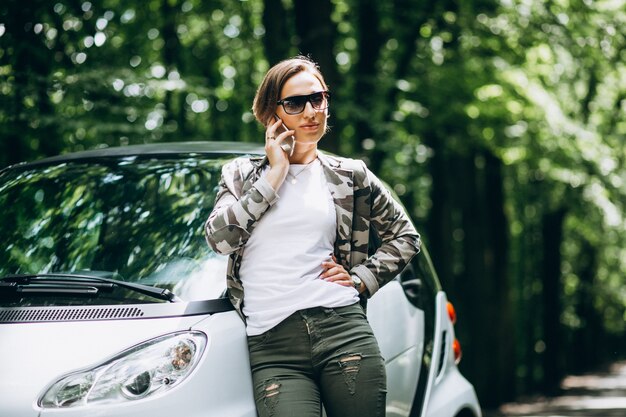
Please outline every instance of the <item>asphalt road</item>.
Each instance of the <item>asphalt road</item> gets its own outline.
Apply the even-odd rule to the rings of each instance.
[[[518,402],[505,404],[497,410],[484,410],[485,417],[626,417],[626,362],[619,362],[610,367],[607,372],[573,376],[569,376],[563,380],[561,387],[563,391],[561,395],[549,398],[543,397],[536,397],[523,399]]]

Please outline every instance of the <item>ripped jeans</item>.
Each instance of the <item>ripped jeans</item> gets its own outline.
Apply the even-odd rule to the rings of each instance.
[[[260,335],[248,337],[248,342],[257,410],[259,417],[320,417],[322,404],[328,417],[385,417],[386,385],[385,367],[377,342],[361,306],[357,304],[336,308],[311,308],[296,312],[272,329]]]

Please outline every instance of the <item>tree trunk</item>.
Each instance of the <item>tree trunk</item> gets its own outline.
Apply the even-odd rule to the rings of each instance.
[[[601,351],[601,347],[606,345],[602,342],[604,338],[602,320],[594,307],[595,283],[595,278],[597,271],[597,248],[587,240],[582,240],[579,258],[579,276],[580,280],[579,289],[577,294],[576,313],[580,321],[580,327],[574,331],[570,364],[568,368],[580,373],[592,370],[601,365],[605,352]]]
[[[562,311],[561,302],[561,247],[563,231],[563,224],[566,213],[565,209],[559,209],[544,214],[542,220],[542,234],[543,248],[542,275],[543,291],[542,295],[543,313],[543,340],[545,344],[545,349],[543,353],[543,392],[553,394],[558,391],[559,383],[563,375],[563,364],[561,358],[565,350],[562,337],[560,319]]]
[[[263,41],[266,58],[271,66],[289,57],[290,51],[290,41],[291,35],[288,26],[287,15],[282,0],[265,0],[262,21],[265,28],[265,34],[263,37]]]
[[[172,71],[177,71],[184,76],[185,70],[183,63],[180,57],[180,52],[182,47],[177,32],[177,18],[178,8],[176,2],[173,3],[169,0],[161,0],[161,16],[163,20],[161,31],[164,44],[162,51],[163,60],[168,74]],[[186,109],[184,93],[168,90],[164,99],[165,111],[165,124],[174,122],[178,125],[173,135],[165,133],[166,137],[170,140],[176,141],[185,140],[188,134],[186,126]]]
[[[452,267],[452,247],[451,243],[452,229],[451,219],[452,215],[452,197],[448,188],[448,167],[444,153],[444,147],[434,132],[425,132],[425,143],[432,149],[433,155],[429,162],[428,167],[432,181],[430,192],[430,197],[432,204],[426,226],[426,235],[428,239],[429,249],[434,265],[443,284],[444,288],[453,289],[454,285]]]
[[[5,54],[2,58],[2,63],[10,65],[14,78],[12,95],[4,98],[8,102],[7,115],[8,123],[2,127],[2,142],[0,146],[0,162],[3,166],[44,156],[58,155],[63,147],[62,140],[57,133],[57,126],[54,116],[54,109],[48,97],[48,82],[54,60],[51,51],[45,46],[42,34],[36,34],[33,30],[37,17],[47,14],[47,5],[43,2],[26,3],[10,2],[0,9],[7,16],[12,16],[5,22],[6,32],[0,39],[3,43],[10,42],[12,48],[4,48]],[[35,103],[29,108],[24,104],[28,96]]]
[[[498,389],[493,381],[497,381],[497,351],[499,347],[497,324],[496,298],[491,277],[487,267],[488,259],[493,256],[489,253],[487,217],[485,210],[485,194],[484,185],[481,180],[481,172],[476,168],[474,151],[470,151],[453,165],[458,169],[451,184],[455,189],[452,193],[460,196],[459,207],[460,224],[455,234],[457,241],[462,237],[459,262],[463,265],[462,273],[456,277],[456,290],[463,299],[463,303],[459,305],[459,330],[464,349],[464,359],[461,365],[466,375],[473,383],[482,405],[490,407],[498,403]],[[489,327],[484,325],[490,323]]]
[[[509,302],[509,287],[507,271],[508,247],[507,222],[504,210],[504,194],[500,160],[488,151],[479,149],[468,149],[467,153],[454,155],[449,164],[451,194],[457,197],[459,224],[454,228],[452,246],[459,246],[457,258],[452,260],[461,271],[452,270],[455,275],[454,289],[450,290],[452,302],[456,297],[463,301],[457,304],[459,323],[457,329],[464,351],[464,359],[461,366],[467,376],[473,383],[484,406],[493,407],[514,397],[514,336],[511,331],[512,325],[512,314]]]
[[[498,347],[495,351],[496,372],[497,402],[513,401],[515,394],[515,333],[510,330],[514,327],[513,313],[510,300],[511,296],[510,279],[507,266],[509,257],[509,237],[507,232],[509,228],[508,221],[504,210],[505,198],[503,187],[502,162],[489,151],[483,153],[485,160],[485,174],[486,196],[485,202],[486,224],[488,235],[486,258],[490,279],[490,284],[494,289],[493,313],[488,315],[495,319],[494,328],[498,342]]]
[[[299,40],[298,45],[299,52],[310,57],[318,63],[330,89],[339,84],[339,76],[333,51],[336,37],[336,28],[331,16],[333,8],[331,0],[320,0],[316,1],[302,0],[294,0],[296,34]],[[339,149],[338,136],[331,129],[320,143],[320,147],[331,152],[337,153]],[[333,124],[332,106],[330,112],[329,125]]]
[[[377,71],[376,65],[379,59],[382,42],[382,37],[379,32],[379,14],[375,6],[380,2],[373,0],[366,0],[360,2],[356,9],[357,21],[357,34],[358,56],[354,68],[355,85],[353,94],[354,98],[355,108],[351,115],[355,125],[355,134],[353,138],[352,148],[358,152],[362,150],[362,141],[369,138],[378,140],[378,147],[383,138],[376,138],[372,125],[375,121],[375,117],[372,113],[377,106],[378,99],[379,83],[376,77]],[[372,155],[370,167],[374,172],[378,172],[383,159],[383,155]]]

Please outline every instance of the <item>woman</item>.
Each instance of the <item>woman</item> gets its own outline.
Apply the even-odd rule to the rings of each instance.
[[[215,206],[206,223],[207,241],[216,252],[230,255],[227,280],[231,301],[245,320],[258,416],[319,416],[322,402],[329,417],[385,416],[386,377],[383,358],[359,300],[364,300],[399,273],[419,250],[419,236],[404,212],[378,180],[360,161],[326,155],[318,151],[318,143],[327,129],[330,93],[322,75],[315,63],[303,56],[281,61],[270,69],[258,89],[253,105],[254,116],[266,127],[265,158],[238,158],[224,167]],[[372,256],[368,256],[370,225],[382,244]],[[292,150],[283,150],[293,135],[296,141]]]

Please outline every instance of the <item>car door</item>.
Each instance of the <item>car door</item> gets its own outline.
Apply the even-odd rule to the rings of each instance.
[[[408,416],[417,408],[421,410],[421,406],[428,369],[424,370],[424,355],[427,348],[432,349],[432,324],[434,320],[432,309],[434,305],[434,295],[431,289],[432,280],[428,273],[429,258],[424,248],[396,278],[383,287],[368,301],[368,319],[376,336],[386,364],[388,389],[387,416]],[[370,253],[374,253],[379,244],[377,235],[370,233]]]

